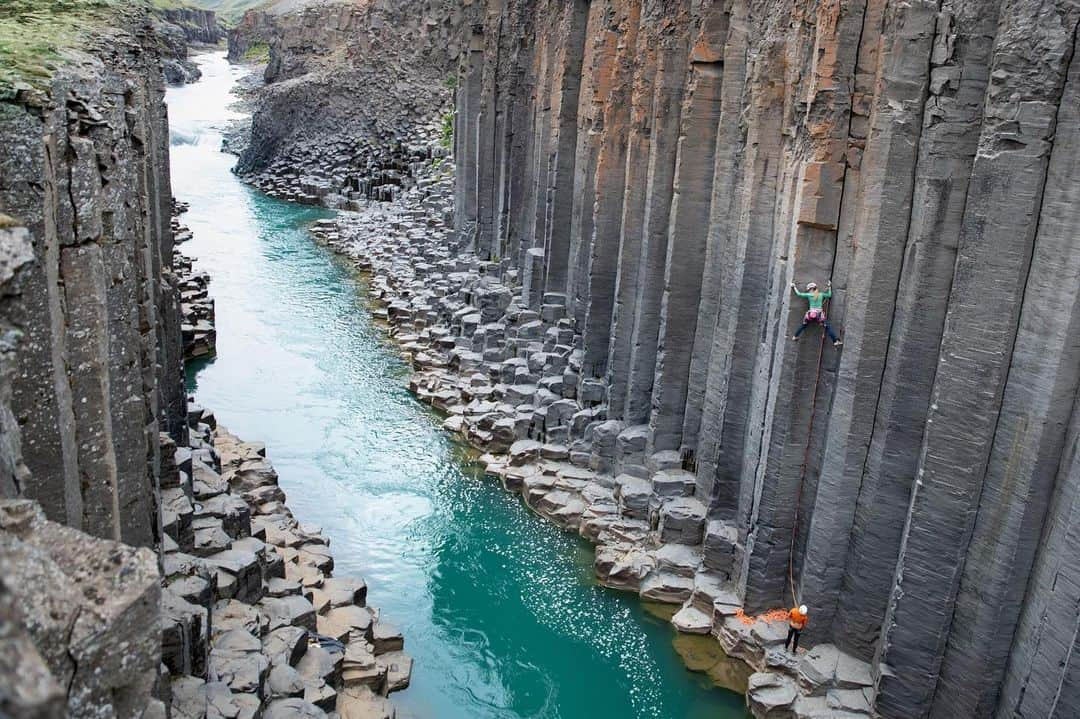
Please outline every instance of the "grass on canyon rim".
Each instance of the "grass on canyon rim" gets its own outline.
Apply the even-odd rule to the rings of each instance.
[[[264,42],[256,42],[251,44],[243,54],[243,59],[247,62],[264,64],[270,62],[270,49],[268,44]]]
[[[36,85],[48,80],[65,50],[78,47],[86,37],[96,29],[109,25],[116,12],[147,7],[147,3],[141,0],[0,0],[0,97],[5,88],[21,82]]]

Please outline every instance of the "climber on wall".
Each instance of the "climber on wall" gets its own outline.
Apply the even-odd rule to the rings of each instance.
[[[818,291],[816,283],[811,282],[806,285],[807,292],[800,292],[795,282],[790,283],[792,290],[800,297],[808,300],[809,308],[804,317],[801,325],[792,337],[792,341],[798,341],[802,333],[812,323],[817,323],[823,326],[834,346],[838,347],[843,344],[832,329],[826,317],[823,305],[825,300],[831,298],[831,279],[827,284],[825,292]]]
[[[789,613],[789,629],[785,645],[786,650],[790,643],[792,653],[797,653],[800,634],[802,630],[806,625],[808,620],[808,610],[806,605],[800,605],[791,609]]]

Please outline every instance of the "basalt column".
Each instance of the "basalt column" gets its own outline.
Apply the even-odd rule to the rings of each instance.
[[[551,155],[548,159],[546,203],[545,268],[544,286],[547,292],[562,294],[568,293],[571,223],[574,201],[573,197],[577,143],[579,94],[581,87],[585,39],[590,7],[586,0],[573,0],[565,7],[557,33],[563,40],[557,55],[551,117]]]
[[[493,40],[485,40],[481,46],[483,61],[480,77],[481,83],[477,122],[477,165],[476,169],[477,223],[475,238],[476,250],[479,256],[488,259],[496,256],[496,216],[498,205],[498,180],[504,149],[506,133],[504,108],[500,107],[496,93],[500,72],[509,62],[504,55],[503,38],[497,20],[502,10],[501,2],[493,2],[488,5],[487,26],[495,29],[497,34]]]
[[[508,134],[508,158],[500,180],[500,257],[506,259],[508,266],[521,268],[521,255],[526,244],[524,236],[526,223],[525,208],[531,186],[528,180],[533,154],[536,79],[534,69],[534,57],[537,49],[536,38],[512,32],[513,26],[507,25],[504,29],[505,36],[512,45],[512,66],[509,70],[509,86],[495,88],[501,102],[504,97],[509,106],[507,112]],[[528,26],[532,7],[514,4],[513,8],[521,13],[518,17],[522,24]]]
[[[747,608],[755,611],[797,598],[798,593],[789,581],[799,571],[798,545],[810,519],[805,508],[813,499],[820,459],[822,420],[827,416],[832,372],[838,357],[816,330],[798,344],[784,338],[800,323],[806,304],[792,301],[789,282],[832,277],[845,175],[851,99],[863,21],[863,7],[831,3],[818,8],[813,39],[794,34],[790,39],[788,73],[792,67],[812,67],[809,77],[789,76],[789,83],[806,95],[808,110],[782,174],[779,218],[786,246],[771,265],[768,307],[771,336],[766,335],[767,351],[758,356],[751,399],[749,445],[743,468],[744,489],[740,501],[739,530],[746,539],[740,586]],[[832,316],[836,316],[841,297],[832,300]]]
[[[698,497],[718,516],[733,519],[739,499],[753,369],[759,352],[764,348],[765,300],[768,289],[768,270],[775,255],[774,216],[783,109],[782,84],[756,80],[778,70],[780,46],[773,41],[763,45],[759,58],[748,66],[746,59],[750,28],[747,5],[738,2],[733,9],[725,51],[721,122],[718,137],[717,162],[731,162],[731,170],[716,168],[709,246],[720,258],[723,301],[719,303],[703,401],[702,427],[697,454]],[[731,143],[726,150],[718,144],[726,139]],[[747,123],[742,127],[743,107]]]
[[[721,65],[695,51],[691,66],[689,87],[683,108],[665,265],[663,293],[650,421],[650,441],[652,451],[676,450],[682,446],[682,428],[688,390],[689,373],[698,316],[702,277],[706,253],[715,152],[715,138],[721,111],[720,94],[723,73]],[[712,322],[712,316],[701,321]]]
[[[630,132],[628,140],[627,185],[620,230],[619,262],[616,281],[616,296],[610,336],[607,398],[609,417],[632,424],[641,419],[628,412],[628,375],[631,353],[631,340],[640,290],[639,265],[651,209],[658,201],[656,192],[651,190],[656,171],[652,169],[653,143],[674,142],[670,137],[670,114],[678,112],[678,102],[671,103],[671,87],[677,88],[681,98],[681,78],[668,78],[670,67],[663,67],[659,61],[658,38],[652,32],[639,35],[637,64],[631,101]],[[673,161],[661,164],[668,169],[666,176],[669,183]],[[663,201],[665,218],[670,195],[665,193]],[[653,109],[656,102],[662,103],[659,112]]]
[[[615,0],[596,0],[590,3],[585,48],[582,63],[582,83],[579,95],[576,159],[573,182],[573,203],[571,211],[567,276],[567,290],[569,302],[569,313],[578,327],[584,325],[588,280],[588,264],[592,236],[596,162],[599,151],[606,102],[610,93],[616,53],[620,38],[619,14],[614,8]]]
[[[616,54],[611,93],[605,109],[594,183],[595,204],[593,222],[593,234],[589,249],[587,300],[583,337],[584,350],[583,377],[603,377],[606,368],[617,271],[617,261],[625,181],[626,145],[633,67],[642,15],[639,0],[630,0],[621,6],[621,44]]]
[[[1067,435],[1066,448],[1057,477],[1057,489],[1052,498],[1051,508],[1039,546],[1039,553],[1033,569],[1002,687],[996,716],[1002,719],[1031,716],[1063,719],[1080,715],[1080,702],[1073,688],[1080,686],[1080,612],[1077,608],[1077,598],[1080,594],[1080,399],[1072,409],[1072,422]]]
[[[922,438],[955,263],[956,248],[980,126],[970,118],[981,117],[997,15],[997,0],[964,0],[946,3],[938,19],[931,60],[931,80],[920,141],[908,236],[897,295],[887,358],[881,381],[873,431],[859,487],[841,595],[838,603],[834,636],[843,648],[865,659],[872,658],[891,589]]]
[[[736,158],[741,150],[743,135],[739,122],[729,120],[739,114],[733,99],[741,99],[744,64],[740,57],[734,60],[736,67],[734,73],[725,60],[726,48],[743,44],[742,37],[731,43],[729,39],[730,7],[718,2],[707,8],[692,50],[693,62],[714,64],[721,74],[719,122],[716,132],[709,213],[699,306],[687,383],[687,396],[682,445],[693,449],[695,462],[713,344],[713,336],[724,290],[722,279],[729,258],[724,250],[730,227],[735,165]],[[712,486],[705,486],[701,494],[707,498]],[[731,90],[727,86],[729,81],[735,85]]]
[[[478,164],[477,149],[480,136],[480,105],[483,87],[484,47],[484,37],[481,27],[473,30],[469,48],[464,60],[465,66],[461,74],[462,79],[457,94],[457,125],[455,130],[457,173],[461,189],[456,194],[455,214],[459,219],[459,228],[463,229],[470,243],[475,242],[478,217]],[[490,144],[490,138],[485,138],[485,142]]]
[[[815,618],[812,635],[828,639],[845,570],[850,535],[886,357],[903,254],[907,240],[912,188],[917,172],[918,143],[937,15],[936,3],[924,2],[888,8],[884,34],[886,57],[870,123],[869,141],[861,158],[859,199],[855,224],[855,248],[846,286],[849,307],[845,317],[846,342],[840,363],[834,399],[825,430],[827,438],[820,481],[814,501],[801,588],[806,601],[814,605]],[[886,5],[875,1],[867,12],[868,19]],[[903,505],[895,505],[893,511],[900,512]]]
[[[684,4],[673,10],[675,24],[671,32],[659,34],[655,92],[649,124],[652,129],[647,166],[648,173],[644,193],[644,215],[640,235],[640,245],[635,252],[629,244],[628,276],[634,281],[624,283],[632,305],[618,334],[619,348],[612,346],[616,372],[612,378],[617,384],[622,373],[626,373],[626,398],[624,416],[629,425],[647,424],[651,405],[664,278],[680,128],[686,85],[689,45],[688,7]],[[629,357],[624,353],[629,335]],[[636,267],[629,264],[630,259],[636,260]]]
[[[986,479],[1012,358],[1031,261],[1058,106],[1061,99],[1080,9],[1069,3],[1034,6],[1020,2],[1004,2],[986,97],[985,118],[961,229],[957,264],[915,487],[897,569],[897,582],[885,621],[879,655],[882,664],[903,669],[880,673],[877,705],[883,716],[924,716],[931,712],[952,623],[966,555],[995,554],[994,544],[971,544],[984,485],[995,492],[994,481]],[[1023,521],[1004,513],[1013,529],[999,540],[1014,541],[1023,552]],[[951,691],[983,683],[980,676],[968,676]],[[1010,582],[1005,575],[986,586],[998,586],[1003,599]],[[1006,186],[995,179],[1010,176]],[[1010,625],[995,630],[1010,633]]]
[[[520,248],[516,260],[522,274],[523,300],[529,308],[538,310],[542,299],[543,287],[543,256],[547,211],[548,176],[549,168],[554,67],[559,39],[550,29],[557,25],[558,14],[550,4],[537,7],[536,26],[550,31],[539,32],[533,60],[533,74],[536,80],[533,98],[533,124],[531,132],[529,158],[526,167],[524,201],[520,209],[524,215]]]
[[[10,311],[15,325],[26,329],[16,359],[16,373],[13,385],[12,407],[22,434],[21,453],[29,474],[20,494],[39,502],[49,519],[80,529],[84,527],[84,502],[78,467],[75,423],[70,381],[65,371],[66,349],[62,291],[59,284],[60,234],[72,233],[73,212],[66,189],[67,173],[56,166],[66,152],[66,138],[46,135],[45,121],[61,127],[67,126],[66,110],[55,109],[40,120],[22,108],[5,106],[5,124],[12,136],[0,146],[0,175],[3,179],[3,210],[26,225],[33,243],[34,263],[24,271],[22,298]]]

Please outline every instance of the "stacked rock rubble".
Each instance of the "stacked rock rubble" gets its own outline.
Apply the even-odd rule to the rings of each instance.
[[[194,270],[192,259],[185,255],[178,246],[192,238],[192,231],[173,217],[172,226],[175,245],[173,252],[173,267],[179,282],[182,344],[184,360],[207,359],[216,354],[215,304],[209,293],[210,277],[207,272]],[[175,211],[179,214],[186,209],[178,203]]]
[[[320,205],[333,209],[359,210],[369,201],[392,201],[403,190],[415,185],[414,170],[418,163],[448,156],[448,150],[434,143],[440,131],[436,124],[412,129],[407,140],[393,140],[384,143],[370,138],[324,138],[310,142],[298,142],[282,149],[262,171],[242,176],[244,180],[270,196],[298,203]]]
[[[301,523],[289,512],[276,474],[261,445],[241,441],[216,424],[213,414],[190,404],[191,444],[163,455],[163,494],[165,534],[163,609],[164,617],[163,662],[168,669],[173,717],[231,716],[240,717],[277,716],[368,718],[394,717],[395,713],[385,694],[407,687],[413,661],[404,653],[401,633],[380,619],[378,610],[366,605],[367,586],[361,578],[332,577],[333,563],[328,541],[319,528]]]

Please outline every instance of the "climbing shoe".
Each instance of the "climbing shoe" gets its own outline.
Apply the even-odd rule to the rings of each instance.
[[[792,336],[791,341],[795,342],[799,341],[800,338],[797,336]]]
[[[836,340],[833,344],[834,347],[839,347],[843,345],[843,341],[841,340]]]

